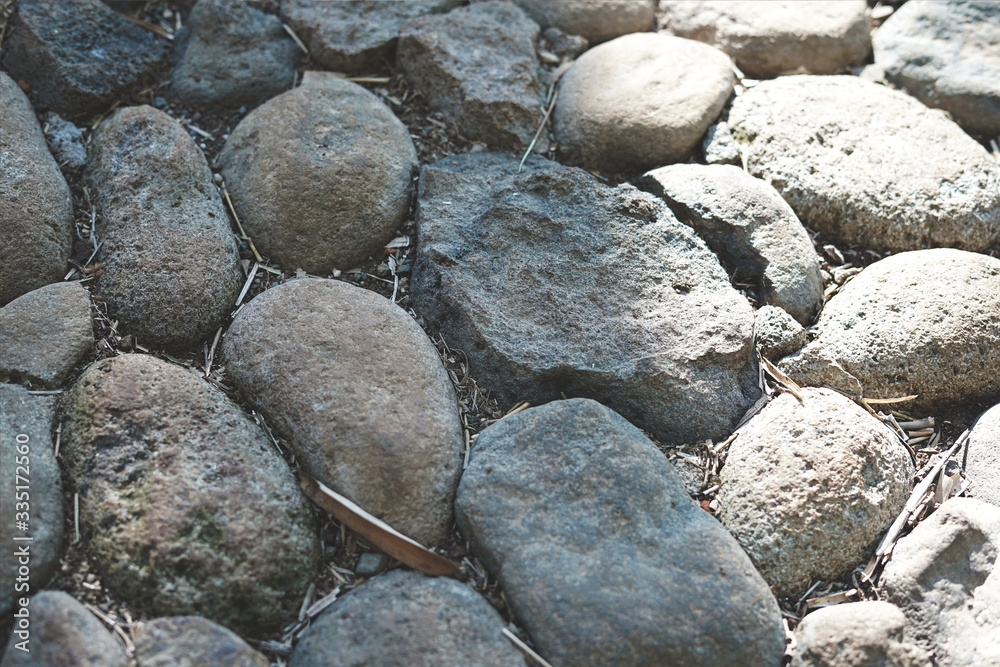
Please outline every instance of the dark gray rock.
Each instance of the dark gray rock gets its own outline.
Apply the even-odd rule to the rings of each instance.
[[[973,485],[971,489],[973,497],[1000,507],[1000,403],[979,417],[971,430],[967,447],[964,451],[963,466]]]
[[[376,293],[338,281],[307,278],[294,280],[270,289],[245,306],[226,333],[222,349],[228,374],[250,403],[262,412],[273,430],[287,440],[304,470],[403,533],[424,544],[437,545],[450,534],[453,517],[452,503],[462,465],[463,433],[454,392],[436,349],[418,324],[407,313]]]
[[[360,577],[371,577],[376,575],[385,570],[389,562],[389,557],[384,554],[369,552],[361,555],[355,570],[355,574]]]
[[[153,86],[165,75],[167,47],[150,32],[128,21],[98,0],[19,0],[12,22],[13,28],[4,46],[3,67],[12,77],[26,81],[41,104],[62,115],[71,117],[103,111],[117,98],[126,97],[126,103],[137,98],[139,91]]]
[[[416,572],[395,570],[353,589],[341,597],[313,622],[310,629],[297,644],[289,662],[290,667],[364,667],[369,665],[383,667],[526,667],[520,652],[502,635],[503,619],[488,603],[467,585],[448,578],[430,578]]]
[[[16,385],[0,384],[0,453],[2,457],[4,474],[0,480],[0,491],[5,499],[0,518],[0,538],[4,547],[0,553],[0,617],[6,618],[11,611],[20,607],[18,601],[23,597],[29,597],[43,587],[55,573],[61,556],[64,532],[61,475],[53,450],[53,431],[56,406],[56,397],[32,395],[24,388]],[[26,579],[19,571],[24,546],[28,549],[30,573]],[[19,520],[27,524],[27,530],[18,529]],[[32,537],[31,541],[16,540],[21,537]],[[28,503],[28,507],[18,506],[19,501]]]
[[[664,442],[678,443],[725,435],[759,394],[752,345],[753,314],[748,302],[733,288],[716,258],[690,228],[676,221],[662,202],[629,186],[607,188],[585,172],[532,156],[518,175],[518,158],[488,152],[450,157],[422,168],[417,221],[420,241],[411,290],[416,310],[427,319],[430,332],[441,332],[448,343],[468,354],[473,374],[507,407],[523,399],[537,405],[566,395],[599,399]]]
[[[269,660],[252,648],[236,634],[212,621],[196,616],[182,616],[161,618],[143,622],[135,636],[135,657],[138,667],[269,667]]]
[[[459,528],[483,563],[501,582],[508,602],[544,658],[557,665],[780,665],[784,642],[779,609],[767,586],[730,534],[688,496],[677,473],[652,442],[617,414],[592,400],[578,399],[554,402],[501,420],[480,433],[455,501]]]
[[[755,340],[760,349],[763,356],[774,362],[803,348],[808,342],[808,337],[804,328],[790,315],[780,308],[767,305],[757,310],[755,314]]]
[[[170,94],[183,103],[198,106],[222,107],[253,106],[290,88],[295,76],[295,67],[303,54],[283,28],[280,18],[255,8],[243,0],[200,0],[191,12],[183,34],[178,39],[177,51],[179,55],[171,75]]]
[[[0,352],[0,378],[10,378],[17,382],[27,382],[39,387],[56,388],[79,361],[93,347],[94,339],[89,293],[79,282],[50,284],[19,297],[0,310],[0,338],[3,342]]]
[[[87,157],[82,130],[73,123],[64,119],[58,115],[50,112],[46,115],[43,131],[53,155],[60,165],[71,170],[78,170],[85,166]]]
[[[555,2],[548,0],[514,0],[519,7],[543,28],[555,26],[567,33],[582,36],[593,45],[630,33],[647,31],[655,24],[656,0],[562,0]]]
[[[360,86],[329,73],[306,72],[302,86],[275,97],[244,118],[231,135],[218,159],[236,210],[259,251],[292,272],[300,268],[315,275],[354,268],[390,240],[408,213],[412,188],[411,177],[417,166],[417,155],[407,129],[377,97]]]
[[[970,132],[992,138],[1000,134],[1000,43],[1000,14],[995,3],[988,0],[927,1],[909,2],[896,10],[874,35],[873,42],[876,64],[882,67],[888,80],[900,86],[929,106],[947,110],[955,120]]]
[[[765,303],[782,308],[802,324],[807,324],[822,309],[824,294],[819,261],[808,234],[790,207],[772,187],[734,166],[718,165],[678,164],[649,171],[640,181],[639,185],[664,200],[679,219],[692,227],[723,262],[730,273],[737,272],[741,278],[760,282]]]
[[[0,249],[0,307],[34,289],[62,279],[70,253],[73,210],[69,188],[48,148],[30,103],[18,85],[4,73],[0,72],[0,152],[4,165],[0,173],[0,223],[3,233]]]
[[[511,3],[489,0],[456,9],[444,15],[426,15],[407,21],[401,31],[396,63],[410,84],[465,138],[500,150],[522,150],[529,145],[540,124],[543,113],[543,93],[535,47],[540,28]]]
[[[185,369],[146,355],[124,355],[95,362],[79,379],[68,397],[62,431],[63,462],[67,479],[80,496],[80,526],[88,554],[110,592],[137,610],[150,615],[181,615],[197,613],[246,634],[265,634],[279,630],[296,612],[319,566],[320,550],[314,515],[293,474],[261,429],[251,422],[226,396]]]
[[[235,303],[242,281],[236,242],[205,157],[183,127],[168,115],[149,106],[122,108],[102,123],[91,138],[89,173],[101,222],[99,229],[103,239],[101,271],[96,293],[107,302],[111,316],[119,320],[119,333],[135,335],[142,345],[178,350],[200,344],[216,330]]]

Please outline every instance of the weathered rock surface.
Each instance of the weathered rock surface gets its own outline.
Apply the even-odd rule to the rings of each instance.
[[[936,512],[916,526],[912,532],[897,543],[880,580],[888,599],[901,608],[908,618],[906,638],[933,652],[934,664],[943,667],[963,665],[1000,665],[1000,644],[995,640],[1000,634],[1000,569],[997,564],[1000,547],[1000,508],[974,499],[954,498],[945,502]]]
[[[84,143],[82,130],[73,123],[64,119],[58,115],[50,112],[46,116],[43,131],[53,155],[59,164],[73,170],[82,169],[86,164],[87,155]]]
[[[374,665],[381,667],[526,667],[521,654],[501,633],[504,623],[497,611],[467,585],[448,578],[430,578],[416,572],[395,570],[353,589],[341,597],[313,622],[310,629],[297,644],[289,662],[290,667],[325,667],[332,665],[359,667]]]
[[[417,166],[416,151],[405,127],[373,93],[330,73],[307,72],[301,86],[270,100],[239,122],[218,159],[235,208],[259,251],[292,272],[300,268],[313,274],[352,269],[389,241],[408,213],[412,188],[411,177]]]
[[[1000,30],[1000,16],[994,3],[987,1],[965,1],[929,2],[921,0],[898,8],[880,28],[873,39],[876,64],[882,67],[888,80],[900,86],[929,106],[945,109],[968,131],[992,137],[1000,135]]]
[[[543,28],[554,26],[567,33],[585,37],[592,46],[626,34],[648,31],[655,24],[656,0],[564,0],[557,2],[542,0],[515,0],[516,4],[529,16]]]
[[[328,0],[282,0],[281,5],[281,16],[307,45],[313,61],[327,69],[347,73],[369,73],[387,69],[394,59],[400,29],[407,20],[424,14],[445,12],[459,4],[461,0],[408,0],[404,2],[372,2],[368,0],[355,0],[332,2]]]
[[[666,28],[677,35],[713,44],[730,55],[743,73],[752,78],[770,78],[789,73],[833,74],[864,61],[871,47],[866,3],[862,0],[812,1],[806,6],[799,2],[785,1],[761,3],[752,1],[709,0],[705,1],[672,1],[660,2]]]
[[[373,292],[334,280],[298,279],[275,287],[254,299],[240,312],[228,331],[222,347],[228,373],[250,403],[262,412],[271,428],[289,442],[304,470],[400,531],[424,544],[437,544],[450,534],[453,498],[462,466],[463,437],[455,394],[437,352],[417,323],[404,311]]]
[[[790,315],[785,311],[778,307],[766,305],[757,310],[755,314],[755,337],[756,343],[760,348],[763,356],[774,362],[803,348],[808,342],[808,337],[804,328]]]
[[[779,369],[803,386],[833,389],[854,398],[861,398],[863,393],[860,381],[848,372],[821,343],[814,340],[798,351],[782,359],[778,365]]]
[[[721,120],[709,127],[702,142],[702,148],[705,155],[705,163],[710,164],[726,164],[741,165],[741,158],[740,145],[732,136],[727,120]],[[723,113],[723,117],[728,119],[728,114]]]
[[[791,667],[930,667],[932,663],[928,653],[903,638],[907,617],[896,607],[884,601],[863,601],[823,608],[807,615],[796,629],[797,648],[793,656]]]
[[[805,325],[822,309],[824,293],[818,258],[808,234],[790,207],[771,186],[749,175],[738,167],[726,165],[677,164],[650,171],[640,180],[640,186],[664,200],[680,221],[690,225],[726,265],[730,272],[737,271],[741,278],[760,282],[765,302],[783,309]]]
[[[56,388],[94,343],[89,293],[79,282],[51,284],[23,295],[0,310],[0,340],[4,341],[0,349],[0,377],[10,378],[17,382],[28,382],[37,387]]]
[[[222,626],[199,616],[181,616],[160,618],[143,622],[135,637],[135,656],[138,667],[199,667],[211,665],[222,667],[268,667],[269,661],[234,633]]]
[[[396,63],[410,84],[466,138],[497,149],[522,150],[529,145],[541,121],[544,103],[535,44],[539,35],[539,27],[511,3],[489,0],[456,9],[444,15],[426,15],[407,21],[401,30]]]
[[[235,303],[242,282],[238,252],[229,221],[205,157],[184,128],[170,116],[147,105],[118,110],[98,127],[90,143],[89,172],[101,221],[100,230],[103,239],[101,272],[96,289],[120,324],[119,332],[133,334],[146,346],[180,349],[199,344],[216,330]]]
[[[907,406],[916,410],[930,410],[971,401],[996,402],[1000,394],[1000,260],[988,256],[951,249],[929,249],[893,255],[867,267],[829,300],[815,328],[817,339],[841,365],[861,382],[866,398],[890,398],[917,394],[918,398]]]
[[[804,224],[833,238],[870,248],[897,251],[942,246],[984,251],[1000,239],[1000,165],[956,124],[903,93],[852,76],[795,76],[762,82],[734,101],[729,116],[729,127],[742,146],[750,173],[774,185]]]
[[[0,245],[0,307],[34,289],[62,279],[71,248],[72,208],[69,188],[48,148],[30,103],[20,88],[6,73],[0,72],[0,156],[0,223],[3,229],[3,241]]]
[[[778,596],[799,596],[817,579],[831,581],[861,564],[881,533],[891,524],[908,499],[914,467],[906,449],[892,432],[851,400],[827,389],[805,388],[802,402],[790,394],[779,395],[745,426],[730,447],[719,494],[721,522],[733,533]]]
[[[637,174],[649,169],[680,161],[698,144],[705,132],[719,114],[733,89],[732,63],[724,53],[702,43],[661,34],[635,33],[607,42],[584,53],[560,79],[558,100],[552,117],[562,161],[600,172]]]
[[[283,28],[279,18],[251,6],[244,0],[200,0],[192,11],[176,48],[177,61],[171,74],[170,94],[183,103],[198,106],[237,107],[241,105],[253,105],[289,89],[293,84],[296,64],[303,54]]]
[[[583,171],[531,156],[518,175],[518,158],[499,154],[476,153],[450,157],[423,168],[420,179],[417,222],[420,241],[412,281],[413,306],[446,341],[468,355],[474,375],[506,408],[523,399],[537,405],[567,395],[595,398],[669,444],[725,435],[759,395],[752,351],[753,313],[745,299],[734,290],[718,261],[691,229],[675,220],[662,202],[631,187],[607,188]]]
[[[975,498],[1000,507],[1000,405],[996,405],[979,417],[970,433],[968,447],[963,462],[965,470],[973,484],[971,491]]]
[[[27,81],[41,104],[62,115],[71,117],[103,111],[119,96],[129,97],[155,84],[165,73],[165,59],[169,50],[152,33],[130,22],[98,0],[19,0],[13,20],[13,28],[4,45],[3,67],[13,78]]]
[[[16,601],[41,589],[55,573],[61,555],[64,531],[61,475],[53,451],[52,431],[55,423],[56,397],[32,395],[24,388],[16,385],[0,384],[0,453],[3,463],[4,474],[0,480],[0,493],[4,494],[0,530],[3,548],[0,552],[0,617],[7,618],[9,613],[18,606]],[[17,554],[21,546],[28,546],[30,556],[28,590],[15,589],[20,563]],[[30,632],[34,632],[34,609],[29,608]],[[27,517],[21,516],[24,506],[17,506],[21,502],[28,502]],[[23,520],[28,524],[27,530],[19,530],[17,522]],[[18,537],[31,536],[31,541],[14,541]],[[16,489],[27,484],[27,496],[20,496],[24,489]]]
[[[510,606],[546,659],[556,665],[780,665],[783,642],[779,609],[763,580],[729,534],[686,494],[682,482],[662,453],[637,429],[606,407],[588,399],[555,402],[508,417],[480,433],[455,501],[458,526],[481,560],[502,584]]]
[[[129,663],[126,653],[109,630],[82,604],[63,591],[42,591],[31,597],[29,603],[30,623],[27,652],[16,649],[16,643],[22,640],[13,634],[0,663],[0,667],[78,667],[84,665],[88,667],[126,667]]]
[[[320,550],[314,516],[291,471],[262,431],[222,394],[185,369],[146,355],[124,355],[95,362],[79,379],[68,397],[62,435],[63,461],[68,481],[80,495],[80,524],[87,551],[108,589],[139,611],[153,615],[181,615],[197,613],[246,634],[275,632],[295,613],[319,565]]]

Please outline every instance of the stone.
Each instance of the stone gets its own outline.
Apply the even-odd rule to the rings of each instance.
[[[199,345],[216,331],[234,305],[243,281],[235,238],[206,159],[183,126],[163,112],[148,106],[119,109],[98,127],[91,140],[88,170],[93,187],[94,201],[101,220],[101,272],[96,285],[97,295],[107,303],[110,315],[119,321],[119,333],[135,335],[141,344],[154,348],[183,349]]]
[[[855,399],[860,399],[863,393],[860,381],[846,370],[820,342],[812,341],[800,350],[781,359],[777,367],[800,385],[805,386],[833,389]]]
[[[307,72],[301,86],[269,100],[240,121],[217,159],[236,210],[258,250],[290,272],[300,268],[315,275],[357,267],[391,239],[408,214],[412,189],[411,178],[417,167],[416,151],[405,127],[377,97],[360,86],[329,73]]]
[[[888,80],[906,90],[928,106],[944,109],[961,125],[971,133],[990,138],[1000,135],[1000,41],[1000,18],[992,1],[950,1],[944,2],[911,2],[897,9],[874,35],[873,45],[876,64],[882,67]]]
[[[48,148],[30,103],[21,89],[6,73],[0,72],[0,131],[0,223],[0,307],[30,291],[62,279],[71,252],[73,211],[69,188]]]
[[[587,398],[557,401],[508,417],[480,432],[456,498],[457,526],[483,564],[501,582],[508,604],[544,658],[555,665],[780,665],[784,643],[780,615],[775,599],[745,554],[723,527],[688,496],[679,477],[660,450],[636,428],[607,408]]]
[[[535,406],[565,396],[599,400],[668,445],[726,436],[759,394],[752,344],[753,313],[748,303],[732,286],[716,258],[690,228],[676,221],[663,202],[630,186],[606,187],[582,170],[531,156],[518,174],[518,157],[493,153],[475,153],[450,157],[421,169],[417,214],[418,245],[411,286],[414,309],[427,320],[428,330],[467,354],[472,373],[505,409],[524,399]]]
[[[89,292],[78,282],[51,284],[23,295],[0,310],[0,340],[4,341],[0,351],[0,376],[37,387],[53,389],[58,387],[74,367],[93,346],[94,340]]]
[[[250,646],[237,635],[223,626],[198,616],[182,616],[159,618],[143,622],[135,636],[135,657],[139,667],[198,667],[206,665],[241,667],[269,667],[269,660]]]
[[[790,667],[931,667],[930,654],[904,639],[906,617],[898,608],[884,601],[863,601],[821,608],[807,615],[796,629],[797,646]]]
[[[0,537],[4,546],[0,554],[0,617],[7,618],[19,605],[19,598],[28,597],[48,583],[58,568],[64,538],[62,486],[59,466],[53,451],[53,433],[57,397],[32,395],[24,387],[0,383],[0,454],[5,474],[0,479],[0,491],[4,498],[0,527]],[[20,546],[29,546],[30,573],[28,581],[18,581],[19,560],[16,556]],[[22,507],[16,505],[20,502],[29,502],[28,517],[21,516]],[[27,496],[21,496],[25,489],[16,489],[20,485],[28,485]],[[28,525],[22,531],[17,522],[23,520]],[[30,542],[14,540],[26,536],[32,538]],[[29,609],[30,618],[34,619],[34,609]],[[28,588],[20,588],[26,583]]]
[[[289,468],[264,433],[223,394],[186,369],[147,355],[127,354],[98,361],[86,370],[67,397],[62,432],[62,461],[68,483],[79,496],[81,534],[90,559],[110,592],[137,612],[152,616],[198,614],[247,635],[275,633],[296,615],[308,586],[318,571],[321,552],[313,511]]]
[[[976,499],[991,503],[1000,508],[1000,403],[988,410],[979,417],[971,429],[967,446],[963,451],[963,468],[972,482],[971,493]]]
[[[564,0],[557,2],[542,0],[513,0],[521,9],[543,28],[555,26],[567,33],[583,36],[592,46],[627,34],[647,31],[655,25],[656,0]]]
[[[125,105],[139,101],[139,91],[155,86],[165,74],[168,49],[154,34],[128,21],[99,0],[75,0],[71,4],[61,0],[20,0],[12,20],[12,30],[4,45],[3,67],[14,79],[27,81],[40,104],[61,115],[71,117],[103,112],[117,99],[125,98]]]
[[[760,347],[762,355],[773,362],[798,351],[808,343],[808,337],[804,328],[790,315],[785,311],[775,306],[765,305],[756,311],[754,328],[756,344]]]
[[[280,18],[253,7],[244,0],[200,0],[192,10],[184,30],[177,38],[176,63],[171,74],[169,93],[183,104],[199,107],[215,107],[230,108],[255,105],[290,88],[296,75],[295,66],[304,54],[284,30]]]
[[[396,63],[409,84],[465,138],[494,149],[523,151],[530,143],[541,122],[544,106],[542,85],[535,48],[540,32],[537,24],[529,19],[512,3],[488,0],[455,9],[444,15],[427,14],[407,21],[401,29]]]
[[[63,591],[41,591],[29,599],[30,625],[26,651],[18,650],[17,643],[23,640],[13,633],[0,663],[0,667],[76,667],[85,665],[89,667],[127,667],[129,660],[125,652],[113,635],[86,607]]]
[[[823,307],[824,293],[819,261],[809,235],[789,206],[771,186],[749,175],[738,167],[726,165],[677,164],[650,171],[639,182],[640,186],[664,200],[680,221],[691,226],[722,261],[730,273],[737,272],[741,278],[760,282],[765,303],[782,308],[802,324],[808,324]]]
[[[804,225],[835,240],[876,250],[902,251],[939,246],[954,247],[974,251],[986,250],[1000,240],[1000,167],[982,147],[953,122],[904,93],[851,76],[791,76],[760,83],[735,100],[729,114],[729,128],[742,147],[749,173],[772,184],[790,205]]]
[[[933,411],[970,402],[994,403],[1000,399],[1000,302],[1000,259],[959,250],[939,248],[896,254],[872,264],[846,284],[827,303],[814,329],[817,341],[849,372],[859,380],[867,398],[892,398],[917,394],[918,398],[907,404],[907,411]]]
[[[730,164],[739,166],[741,162],[741,156],[739,144],[733,137],[727,121],[721,120],[708,128],[702,144],[706,164]]]
[[[425,545],[437,545],[451,535],[452,502],[463,462],[464,439],[455,393],[436,349],[418,324],[407,313],[376,293],[340,281],[302,278],[271,288],[245,306],[230,327],[221,345],[228,375],[251,404],[262,413],[272,429],[288,442],[303,470],[406,535]]]
[[[905,506],[915,468],[907,450],[894,433],[850,399],[828,389],[803,388],[803,401],[788,393],[777,396],[743,427],[731,446],[722,473],[719,518],[741,544],[778,597],[798,597],[816,580],[833,581],[865,562],[878,539]]]
[[[637,174],[653,168],[681,161],[698,145],[709,126],[715,121],[733,89],[732,63],[724,53],[703,43],[662,34],[635,33],[618,38],[588,50],[561,77],[558,90],[559,97],[553,113],[553,126],[558,140],[560,161],[606,174],[622,173]]]
[[[385,554],[369,552],[361,555],[355,570],[355,574],[360,577],[371,577],[376,575],[385,570],[389,563],[389,558]]]
[[[298,642],[289,661],[289,667],[325,667],[329,665],[352,667],[375,665],[382,667],[526,667],[520,652],[501,634],[505,622],[494,608],[466,584],[445,577],[431,578],[414,571],[395,570],[354,588],[339,598],[311,624],[311,628]]]
[[[863,62],[871,50],[866,2],[862,0],[829,0],[809,2],[807,6],[800,2],[787,0],[762,4],[754,1],[710,0],[697,2],[681,1],[660,2],[665,27],[676,35],[709,43],[729,54],[744,74],[755,79],[771,78],[791,73],[834,74]]]
[[[543,37],[538,46],[538,51],[547,50],[562,62],[573,61],[589,48],[589,42],[584,38],[578,35],[568,34],[555,27],[549,27],[543,31]]]
[[[445,12],[459,4],[460,0],[408,0],[404,2],[372,2],[368,0],[355,0],[332,2],[328,0],[282,0],[281,5],[281,17],[308,46],[311,59],[325,69],[352,74],[366,74],[386,70],[394,60],[400,29],[407,20],[424,14]]]
[[[995,640],[1000,634],[1000,569],[996,566],[1000,550],[1000,508],[972,498],[953,498],[945,502],[938,510],[918,524],[909,535],[899,539],[883,572],[880,583],[888,600],[902,609],[907,618],[906,638],[933,653],[934,664],[941,667],[1000,664],[1000,644]]]
[[[64,119],[58,115],[50,112],[46,115],[43,131],[53,155],[61,166],[74,171],[83,168],[86,164],[87,155],[82,130],[73,123]]]

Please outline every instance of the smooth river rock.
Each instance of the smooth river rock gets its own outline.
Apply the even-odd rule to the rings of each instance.
[[[135,657],[139,667],[205,667],[209,666],[228,667],[268,667],[271,662],[237,635],[223,626],[198,616],[161,617],[143,622],[135,635]]]

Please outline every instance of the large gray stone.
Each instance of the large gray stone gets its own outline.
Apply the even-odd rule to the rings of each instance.
[[[648,31],[655,23],[656,0],[562,0],[555,2],[548,0],[514,0],[519,7],[543,28],[557,27],[566,33],[583,36],[592,46],[626,34]]]
[[[197,613],[246,634],[264,634],[277,631],[292,618],[318,569],[321,552],[313,512],[291,471],[260,428],[251,422],[226,396],[185,369],[146,355],[123,355],[96,362],[84,372],[68,396],[62,431],[63,462],[67,479],[80,498],[80,527],[88,554],[110,592],[140,612],[152,615],[181,615]]]
[[[0,72],[0,162],[0,307],[32,290],[62,279],[71,250],[72,206],[69,188],[49,150],[30,103],[21,89],[6,73]]]
[[[780,665],[784,643],[778,607],[768,588],[733,538],[689,497],[678,474],[652,442],[620,416],[592,400],[557,401],[507,418],[480,433],[455,501],[459,528],[483,563],[501,582],[507,601],[543,656],[555,665]]]
[[[135,635],[135,657],[138,667],[269,667],[269,660],[252,648],[237,635],[226,628],[200,616],[163,617],[142,623]]]
[[[103,242],[97,293],[108,305],[110,314],[119,321],[119,333],[135,335],[143,345],[181,350],[201,343],[217,329],[234,305],[242,283],[236,242],[206,159],[183,126],[168,115],[147,105],[118,110],[98,127],[91,140],[88,166]]]
[[[446,158],[421,170],[417,222],[420,241],[411,285],[415,308],[447,342],[467,354],[474,374],[506,408],[523,399],[537,405],[563,396],[596,398],[665,442],[678,443],[725,435],[759,395],[752,345],[753,313],[747,301],[733,289],[719,262],[690,228],[676,221],[662,202],[629,186],[607,188],[584,171],[532,157],[518,174],[518,158],[499,154],[477,153]]]
[[[982,147],[953,122],[904,93],[853,76],[791,76],[760,83],[735,100],[727,120],[732,134],[741,144],[749,173],[773,184],[805,225],[840,241],[875,249],[898,251],[941,246],[983,251],[1000,240],[1000,167]]]
[[[973,485],[971,489],[973,497],[1000,507],[1000,404],[993,407],[980,416],[971,430],[967,447],[964,451],[963,466]]]
[[[222,348],[228,374],[251,404],[260,410],[273,430],[288,441],[305,471],[410,537],[430,546],[442,542],[451,532],[452,502],[462,463],[463,435],[455,394],[436,349],[416,322],[403,310],[373,292],[335,280],[297,279],[272,288],[245,306],[226,333]]]

